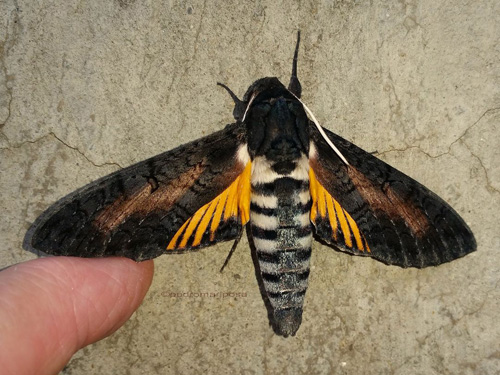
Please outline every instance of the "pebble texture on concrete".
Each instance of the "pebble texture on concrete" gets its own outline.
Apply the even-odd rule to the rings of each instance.
[[[144,303],[123,328],[109,338],[79,351],[65,369],[64,374],[267,373],[403,374],[492,374],[500,372],[499,278],[500,216],[500,1],[492,0],[478,2],[445,0],[369,1],[179,1],[146,2],[130,0],[92,2],[43,0],[34,2],[8,0],[0,2],[0,245],[0,268],[35,257],[20,248],[24,233],[36,216],[52,202],[82,185],[112,171],[222,128],[232,120],[232,103],[226,92],[214,84],[220,80],[241,96],[254,79],[273,75],[288,83],[297,28],[302,31],[299,71],[304,99],[322,124],[420,181],[444,198],[464,217],[476,235],[479,251],[452,263],[421,270],[390,267],[373,260],[348,256],[316,243],[313,248],[312,269],[302,325],[296,337],[284,339],[273,334],[258,287],[246,239],[242,241],[224,273],[218,272],[232,244],[227,243],[185,256],[163,256],[156,260],[156,278]],[[219,292],[243,293],[238,298],[171,297],[182,292],[202,293]]]

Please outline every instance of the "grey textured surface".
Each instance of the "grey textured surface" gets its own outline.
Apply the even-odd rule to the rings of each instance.
[[[479,251],[452,263],[423,270],[406,270],[342,254],[315,243],[302,327],[293,339],[273,335],[257,284],[246,240],[241,243],[224,273],[218,272],[231,245],[226,243],[191,255],[159,257],[156,261],[156,277],[146,300],[128,323],[114,335],[77,353],[63,374],[239,373],[436,374],[494,374],[500,371],[499,279],[500,215],[500,5],[499,1],[370,1],[144,2],[125,0],[99,2],[0,1],[0,235],[0,267],[34,258],[20,247],[28,225],[53,201],[95,178],[221,128],[232,119],[232,104],[228,94],[214,84],[221,80],[241,95],[256,78],[272,75],[288,82],[296,31],[299,27],[304,35],[298,68],[305,99],[321,124],[370,151],[377,151],[382,158],[438,193],[464,217],[476,235]],[[243,293],[239,298],[171,297],[178,292]]]

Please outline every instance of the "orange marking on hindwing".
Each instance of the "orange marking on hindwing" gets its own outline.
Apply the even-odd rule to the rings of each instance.
[[[167,246],[167,250],[181,249],[187,247],[190,239],[193,238],[191,245],[188,247],[195,247],[200,245],[207,228],[209,228],[210,237],[210,241],[214,241],[216,232],[220,224],[232,218],[240,216],[241,224],[244,225],[249,221],[250,203],[250,196],[251,192],[250,187],[251,163],[248,162],[243,171],[231,184],[229,187],[211,201],[206,204],[199,209],[181,226]]]
[[[205,212],[206,206],[206,205],[199,210],[191,217],[190,222],[185,230],[181,241],[179,245],[180,248],[186,247],[187,243],[187,242],[198,225]]]
[[[174,236],[170,242],[168,247],[166,248],[169,250],[174,248],[178,240],[178,239],[191,220],[191,218],[184,223]]]
[[[344,238],[345,245],[350,248],[354,247],[361,251],[370,251],[366,239],[359,229],[358,225],[355,221],[331,195],[317,179],[312,168],[309,169],[310,184],[310,192],[312,201],[312,205],[310,213],[311,222],[315,224],[318,217],[325,218],[328,216],[328,220],[332,231],[332,237],[336,242],[339,226]],[[351,235],[354,237],[355,243],[354,245]]]
[[[344,240],[346,245],[350,248],[352,248],[352,244],[351,235],[347,221],[346,216],[347,214],[337,201],[335,201],[334,204],[336,213],[340,223],[341,230],[344,236]]]
[[[225,205],[226,205],[227,197],[228,193],[226,189],[217,199],[216,197],[217,203],[217,205],[215,213],[211,223],[210,232],[210,240],[213,241],[215,236],[215,231],[216,231],[221,220]]]
[[[318,189],[318,210],[321,217],[325,217],[327,212],[326,197],[326,190],[324,189]]]
[[[193,246],[197,246],[201,243],[202,237],[208,226],[212,217],[218,201],[217,199],[214,200],[203,207],[208,206],[205,210],[205,212],[201,221],[197,229],[196,230],[195,236],[193,242]]]
[[[237,204],[238,196],[237,192],[238,186],[238,182],[239,176],[236,181],[231,184],[228,190],[228,198],[226,204],[226,206],[224,212],[224,222],[228,219],[233,216],[236,216],[237,210]]]
[[[349,226],[355,239],[356,243],[358,249],[363,249],[363,243],[359,229],[357,225],[350,215],[347,214],[344,209],[344,212],[346,215],[347,220],[349,224]]]
[[[329,215],[328,215],[331,228],[332,227],[334,240],[337,240],[337,232],[338,230],[337,225],[338,225],[337,221],[337,217],[335,214],[334,205],[334,201],[333,197],[329,196],[327,198],[327,208]]]

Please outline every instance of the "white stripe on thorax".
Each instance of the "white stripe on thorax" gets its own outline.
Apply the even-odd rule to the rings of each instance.
[[[259,156],[253,159],[252,168],[251,181],[253,185],[264,183],[268,183],[273,182],[277,179],[283,177],[288,177],[303,181],[307,181],[309,178],[309,161],[306,155],[302,155],[300,159],[298,159],[296,167],[290,174],[280,174],[274,171],[271,167],[272,163],[263,156]]]
[[[245,167],[250,160],[250,156],[248,152],[248,146],[245,142],[245,144],[240,145],[237,151],[237,158]]]

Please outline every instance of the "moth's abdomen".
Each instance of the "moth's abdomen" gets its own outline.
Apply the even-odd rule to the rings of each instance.
[[[272,309],[275,331],[284,336],[294,335],[300,326],[302,314],[302,309],[309,276],[312,235],[310,216],[311,201],[309,189],[308,168],[308,160],[303,156],[296,164],[291,173],[284,175],[277,173],[270,168],[265,158],[261,160],[255,158],[252,176],[252,191],[250,209],[251,232],[256,251],[259,269],[264,289]]]

